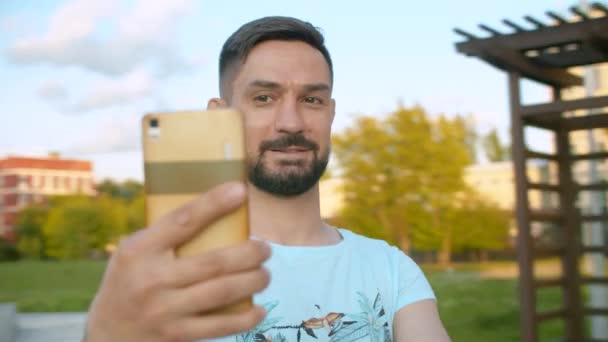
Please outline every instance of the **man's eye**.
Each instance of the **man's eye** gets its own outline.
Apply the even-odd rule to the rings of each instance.
[[[254,100],[258,102],[263,102],[265,103],[270,101],[271,99],[271,97],[267,95],[259,95],[255,97]]]
[[[304,100],[304,102],[314,104],[321,104],[322,102],[322,100],[316,97],[306,97]]]

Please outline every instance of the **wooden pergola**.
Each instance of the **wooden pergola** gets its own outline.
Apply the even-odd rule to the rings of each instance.
[[[502,20],[510,29],[510,33],[502,33],[486,25],[478,26],[490,36],[481,38],[459,29],[453,30],[466,40],[455,44],[457,51],[466,55],[476,57],[508,73],[512,135],[512,151],[516,188],[516,217],[518,229],[517,247],[518,253],[522,340],[528,342],[539,341],[539,324],[552,320],[562,320],[564,324],[564,341],[608,341],[604,339],[592,339],[588,336],[587,317],[608,317],[608,307],[589,307],[583,297],[583,288],[589,284],[608,286],[608,277],[586,275],[580,267],[581,257],[587,253],[600,253],[605,257],[608,253],[608,245],[586,245],[581,237],[582,225],[586,222],[607,222],[608,216],[604,213],[590,215],[582,213],[575,202],[580,191],[608,191],[607,183],[578,184],[573,177],[573,163],[580,161],[606,160],[608,152],[571,153],[571,131],[608,128],[608,96],[589,97],[573,100],[562,100],[562,89],[584,85],[582,77],[570,72],[572,67],[608,62],[608,8],[599,3],[590,5],[594,15],[590,15],[576,7],[569,8],[576,20],[567,19],[551,11],[545,12],[551,21],[543,22],[530,16],[523,18],[535,28],[527,29],[510,20]],[[522,105],[520,82],[524,77],[551,87],[552,102],[530,105]],[[556,166],[558,184],[530,182],[525,165],[532,159],[543,160]],[[527,146],[524,133],[525,127],[534,127],[553,132],[555,153],[538,152]],[[537,245],[531,231],[531,222],[549,222],[558,228],[561,244],[548,248]],[[552,287],[561,288],[563,301],[558,309],[544,312],[537,307],[537,291]],[[558,257],[561,261],[561,276],[552,278],[535,277],[534,261],[547,256]],[[559,198],[559,206],[553,209],[530,208],[529,190],[555,193]],[[575,111],[595,109],[593,115],[572,115]]]

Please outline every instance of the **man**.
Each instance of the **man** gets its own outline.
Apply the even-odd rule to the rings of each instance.
[[[245,114],[250,183],[247,190],[242,184],[224,184],[208,192],[121,243],[110,263],[90,311],[87,332],[87,341],[190,341],[223,337],[232,341],[449,341],[439,317],[433,293],[423,273],[414,262],[400,251],[384,242],[363,237],[346,230],[329,226],[320,218],[318,182],[327,165],[330,148],[330,131],[335,111],[335,102],[331,96],[333,84],[333,66],[322,36],[311,24],[287,17],[267,17],[248,23],[235,32],[224,44],[220,57],[220,97],[209,100],[208,108],[233,107]],[[241,245],[177,260],[172,249],[190,238],[212,221],[236,208],[248,194],[253,239]],[[256,306],[247,312],[227,314],[210,313],[214,309],[254,294]]]

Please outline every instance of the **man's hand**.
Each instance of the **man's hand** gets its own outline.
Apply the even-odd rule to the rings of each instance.
[[[109,263],[99,290],[91,306],[87,324],[87,342],[108,341],[193,341],[199,339],[226,336],[251,329],[262,320],[265,314],[263,308],[256,306],[246,312],[226,314],[209,313],[214,309],[240,301],[264,289],[269,284],[269,274],[261,265],[270,255],[270,248],[260,241],[249,241],[237,246],[213,251],[196,256],[177,258],[174,252],[175,248],[193,237],[212,222],[238,208],[246,197],[244,184],[231,183],[218,186],[187,204],[162,218],[151,226],[136,233],[121,243]]]

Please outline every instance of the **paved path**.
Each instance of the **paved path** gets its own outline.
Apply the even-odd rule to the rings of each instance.
[[[84,326],[86,318],[86,313],[25,313],[17,315],[17,329],[16,342],[80,342],[82,339]]]

